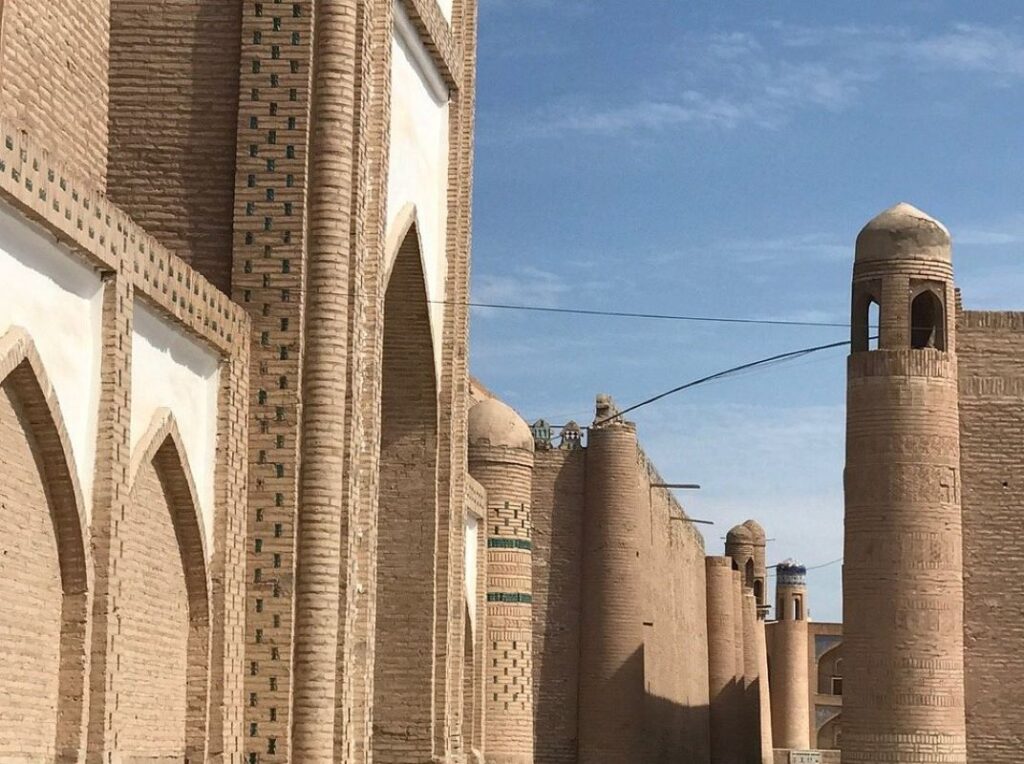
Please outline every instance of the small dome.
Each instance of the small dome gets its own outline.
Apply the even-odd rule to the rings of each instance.
[[[766,538],[766,533],[763,527],[759,523],[752,519],[749,519],[742,524],[749,530],[755,542],[759,541],[763,542]]]
[[[749,528],[744,525],[737,525],[727,532],[726,541],[727,544],[735,544],[748,545],[753,543],[754,539],[753,535]]]
[[[861,262],[924,256],[950,262],[950,233],[940,222],[908,203],[901,202],[877,215],[859,232],[856,243],[856,261]]]
[[[499,446],[534,451],[534,438],[529,426],[512,408],[494,397],[473,405],[468,416],[468,436],[470,445]]]

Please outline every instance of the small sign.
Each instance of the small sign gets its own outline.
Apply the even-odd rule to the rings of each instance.
[[[789,764],[822,764],[822,755],[820,751],[790,751]]]

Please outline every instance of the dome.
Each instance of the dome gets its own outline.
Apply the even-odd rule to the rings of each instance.
[[[506,447],[534,451],[534,438],[529,426],[512,408],[495,398],[489,398],[474,405],[470,410],[468,417],[468,437],[470,445]]]
[[[726,543],[732,545],[749,545],[753,543],[754,537],[750,529],[744,525],[737,525],[727,532]]]
[[[950,233],[940,222],[908,203],[901,202],[877,215],[859,232],[856,243],[856,262],[862,262],[923,256],[948,262],[950,261]]]
[[[743,523],[743,527],[747,528],[750,532],[754,541],[759,541],[763,542],[766,538],[766,533],[763,527],[759,523],[752,519],[749,519]]]

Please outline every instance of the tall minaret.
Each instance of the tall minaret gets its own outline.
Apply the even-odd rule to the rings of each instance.
[[[810,746],[809,646],[807,612],[806,569],[790,559],[776,566],[776,622],[774,626],[773,673],[774,682],[771,688],[772,715],[774,746],[784,749],[807,750]]]
[[[963,657],[963,604],[957,379],[954,327],[954,293],[949,234],[940,223],[904,202],[882,213],[865,226],[857,238],[852,297],[852,352],[848,362],[847,431],[845,495],[843,764],[891,763],[896,764],[963,764],[966,760]],[[879,329],[868,325],[872,302],[879,307]]]

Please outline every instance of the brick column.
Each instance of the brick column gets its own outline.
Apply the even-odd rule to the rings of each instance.
[[[639,542],[638,449],[634,424],[617,421],[590,429],[587,451],[584,524],[579,706],[579,764],[608,764],[641,760],[644,740],[644,668],[642,622],[637,608],[643,597],[643,584],[638,557]]]
[[[774,743],[778,748],[804,750],[810,747],[809,735],[808,634],[806,610],[805,568],[789,561],[777,566],[777,607],[773,646],[774,676],[776,680],[772,693],[774,734]]]
[[[706,557],[707,615],[708,644],[711,760],[712,764],[743,764],[737,746],[735,733],[738,723],[736,716],[736,638],[732,559],[724,557]]]

